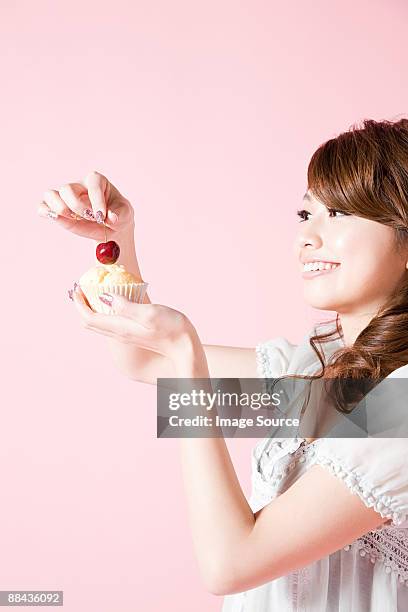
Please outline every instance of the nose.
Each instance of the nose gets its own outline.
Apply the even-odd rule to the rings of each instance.
[[[306,247],[317,249],[322,246],[322,239],[320,234],[317,230],[317,227],[313,227],[311,223],[305,222],[301,224],[301,227],[298,234],[297,242],[298,248],[302,249]]]

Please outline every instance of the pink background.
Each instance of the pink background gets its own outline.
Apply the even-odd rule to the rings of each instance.
[[[2,435],[0,447],[1,515],[0,589],[64,589],[66,612],[202,611],[219,610],[223,599],[206,592],[199,576],[187,525],[177,440],[156,439],[156,387],[127,380],[113,368],[102,337],[82,329],[65,292],[93,262],[93,244],[69,234],[35,215],[44,190],[80,179],[93,168],[107,175],[135,205],[138,258],[152,300],[184,311],[193,321],[204,344],[251,346],[280,334],[297,342],[321,313],[311,311],[302,301],[301,280],[291,249],[297,226],[296,210],[305,191],[307,162],[318,145],[362,118],[393,119],[407,112],[407,5],[402,1],[275,2],[215,0],[60,2],[3,2],[0,23],[2,90],[2,231],[3,251],[2,343]],[[256,440],[228,440],[244,491],[250,493],[250,450]]]

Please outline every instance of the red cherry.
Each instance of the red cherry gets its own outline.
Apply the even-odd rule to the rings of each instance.
[[[112,264],[116,262],[119,257],[120,252],[120,248],[118,244],[114,241],[109,241],[107,242],[98,244],[96,248],[96,256],[99,262],[103,264]]]

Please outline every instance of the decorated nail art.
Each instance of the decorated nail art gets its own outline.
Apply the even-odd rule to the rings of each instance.
[[[96,218],[96,222],[100,224],[104,222],[104,216],[102,211],[100,210],[99,209],[96,213],[95,220]]]
[[[95,218],[92,210],[88,208],[84,210],[83,213],[82,212],[84,218],[88,220],[95,220]]]
[[[54,220],[58,218],[58,213],[52,210],[48,210],[47,213],[47,217]]]
[[[73,301],[73,290],[71,289],[69,290],[68,291],[68,296],[71,301]]]
[[[99,298],[105,305],[110,306],[111,306],[113,301],[113,297],[111,295],[104,293],[103,294],[99,296]]]

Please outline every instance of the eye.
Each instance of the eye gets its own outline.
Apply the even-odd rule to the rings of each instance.
[[[328,212],[329,212],[329,216],[335,217],[339,215],[344,216],[348,216],[352,214],[342,211],[338,209],[331,208],[327,208]],[[310,212],[304,209],[300,209],[295,213],[300,217],[300,221],[299,222],[307,221],[308,220],[307,216],[311,214]]]
[[[304,209],[300,210],[299,209],[296,213],[300,218],[299,222],[305,221],[308,220],[304,217],[309,214],[310,214],[310,212]]]
[[[332,213],[340,213],[340,215],[347,216],[351,214],[352,213],[347,213],[343,211],[336,209],[332,208],[328,208],[329,214]]]

